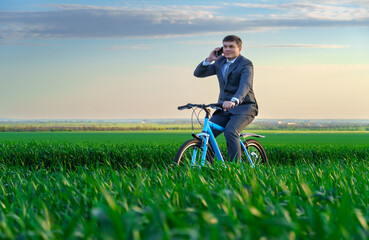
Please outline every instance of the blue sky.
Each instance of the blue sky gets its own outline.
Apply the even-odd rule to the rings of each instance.
[[[190,112],[179,112],[175,107],[189,102],[198,103],[216,102],[219,90],[216,78],[197,79],[193,75],[194,68],[216,47],[220,46],[222,38],[229,34],[239,35],[244,42],[241,54],[250,59],[255,66],[254,89],[260,110],[259,118],[303,118],[311,119],[322,118],[369,119],[369,45],[369,2],[361,0],[345,0],[337,2],[329,0],[313,1],[239,1],[230,3],[210,1],[26,1],[2,0],[0,6],[0,118],[42,119],[47,118],[69,119],[82,118],[102,119],[127,118],[187,118]]]

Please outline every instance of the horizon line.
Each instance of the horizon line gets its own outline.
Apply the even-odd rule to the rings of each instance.
[[[23,118],[0,118],[0,122],[13,121],[68,121],[148,121],[152,120],[157,121],[161,121],[159,120],[165,121],[172,120],[170,121],[181,120],[192,120],[189,118],[105,118],[107,119],[99,118]],[[308,121],[325,121],[329,120],[342,121],[369,121],[369,118],[255,118],[254,121],[263,120],[263,121],[270,120],[287,120]]]

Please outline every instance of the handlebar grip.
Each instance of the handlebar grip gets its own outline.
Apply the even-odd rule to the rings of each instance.
[[[215,109],[223,110],[223,106],[222,103],[217,103],[215,104],[211,104],[211,107]]]
[[[191,108],[190,104],[186,104],[188,105],[180,106],[176,107],[179,109],[177,110],[182,110]]]

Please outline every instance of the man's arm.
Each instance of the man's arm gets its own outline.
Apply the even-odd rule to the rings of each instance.
[[[197,67],[194,72],[194,76],[201,78],[213,75],[217,74],[216,73],[214,64],[204,65],[204,64],[202,61]]]
[[[241,76],[238,89],[234,96],[234,98],[236,98],[238,99],[240,104],[242,103],[249,91],[253,83],[253,66],[251,62],[247,63],[243,66],[241,72]]]
[[[210,64],[214,61],[218,60],[221,56],[216,57],[215,54],[215,52],[219,50],[221,48],[216,48],[208,55],[210,56],[203,61],[203,62],[198,65],[194,72],[194,76],[199,77],[205,77],[213,75],[217,74],[216,73],[214,64]]]

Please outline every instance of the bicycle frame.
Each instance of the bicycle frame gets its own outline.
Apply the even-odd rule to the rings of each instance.
[[[208,148],[208,144],[209,140],[212,147],[215,153],[217,159],[224,163],[224,159],[223,158],[219,147],[217,143],[212,129],[218,130],[219,131],[224,132],[224,127],[210,121],[209,118],[209,114],[207,111],[204,121],[202,132],[197,134],[196,136],[202,140],[202,144],[203,150],[201,161],[201,166],[204,166],[207,152]],[[249,155],[245,145],[243,143],[241,139],[240,140],[240,144],[248,159],[253,168],[255,167]],[[197,149],[194,149],[194,151],[192,155],[192,159],[191,164],[193,167],[195,164],[196,157],[197,153]],[[241,158],[240,161],[241,163]]]

